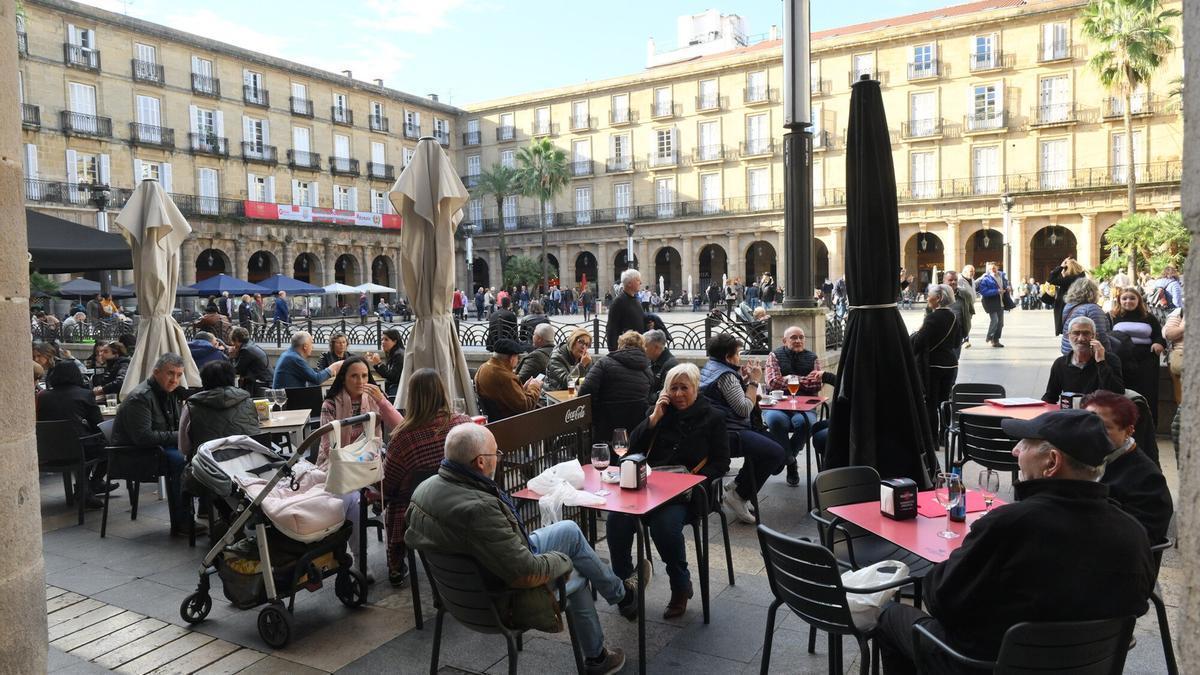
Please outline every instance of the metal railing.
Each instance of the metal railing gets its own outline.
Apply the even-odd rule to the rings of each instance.
[[[359,160],[351,158],[347,158],[332,156],[329,157],[330,172],[334,175],[355,176],[360,176]]]
[[[619,173],[630,172],[634,170],[634,162],[631,157],[625,156],[626,157],[611,158],[606,161],[606,173]]]
[[[778,89],[766,86],[758,87],[746,87],[743,91],[743,100],[744,104],[760,104],[774,102],[778,99]]]
[[[314,111],[313,100],[293,96],[289,96],[289,109],[292,115],[307,117],[314,117]]]
[[[812,96],[826,96],[830,94],[832,90],[832,83],[828,80],[810,80],[810,92]]]
[[[927,119],[911,120],[901,123],[901,137],[907,139],[915,139],[942,136],[942,131],[943,123],[941,118],[931,118]]]
[[[968,133],[972,132],[1004,130],[1007,128],[1006,119],[1006,114],[1004,110],[987,111],[979,112],[964,117],[964,128]]]
[[[935,78],[940,76],[940,61],[936,60],[923,62],[909,63],[907,68],[909,81]]]
[[[711,145],[707,146],[700,146],[693,149],[693,163],[723,161],[726,157],[726,150],[724,145]]]
[[[596,126],[596,120],[594,117],[586,116],[570,116],[570,127],[572,131],[586,131],[594,129]]]
[[[112,138],[112,122],[111,118],[63,110],[60,114],[60,127],[65,135]]]
[[[351,109],[334,106],[331,106],[331,119],[334,124],[349,126],[353,126],[353,112]]]
[[[420,125],[406,122],[403,126],[403,136],[408,139],[419,139],[421,134]]]
[[[64,61],[67,66],[97,71],[101,69],[101,62],[99,50],[89,48],[69,43],[64,43]]]
[[[468,131],[462,133],[463,145],[466,146],[477,146],[481,144],[481,137],[482,135],[480,131]]]
[[[367,164],[368,170],[368,177],[372,179],[394,180],[394,169],[393,165],[370,162]]]
[[[154,84],[161,86],[165,85],[165,72],[164,68],[161,64],[135,59],[131,59],[132,78],[136,81]]]
[[[129,122],[130,145],[134,145],[170,148],[175,148],[174,129],[151,125]]]
[[[298,168],[319,171],[321,167],[321,159],[320,154],[306,151],[288,150],[287,153],[289,167],[294,169]]]
[[[241,145],[242,156],[244,161],[273,165],[278,163],[277,149],[276,146],[266,145],[250,142],[242,142]]]
[[[245,104],[257,106],[266,108],[270,106],[269,99],[269,91],[264,88],[258,88],[247,85],[243,85],[243,99]]]
[[[662,119],[682,116],[682,105],[671,102],[654,102],[651,107],[651,119]]]
[[[40,107],[33,104],[21,103],[22,126],[26,128],[39,129],[41,125]]]
[[[697,112],[712,111],[717,111],[727,108],[727,98],[715,94],[711,95],[695,96],[695,104]]]
[[[433,135],[434,137],[440,145],[448,147],[451,142],[450,137],[450,133],[447,131],[439,130],[435,130]]]
[[[480,174],[467,174],[460,177],[467,188],[472,188],[477,186],[480,178]]]
[[[389,132],[389,120],[386,116],[370,115],[368,118],[370,131]]]
[[[28,42],[27,33],[23,31],[17,31],[17,38],[18,54],[22,56],[28,56]]]
[[[193,92],[197,94],[216,98],[220,98],[220,80],[218,78],[192,73],[191,76],[191,87]]]
[[[224,137],[220,137],[213,134],[197,133],[189,133],[189,148],[193,154],[204,154],[223,157],[227,157],[229,153],[228,144],[228,139]]]
[[[516,140],[516,131],[514,126],[499,126],[496,130],[496,136],[497,142],[506,142]]]
[[[549,122],[535,122],[531,124],[530,130],[531,135],[535,137],[539,136],[554,135],[558,135],[558,124]]]
[[[817,130],[813,131],[813,150],[825,150],[833,148],[832,135],[828,130]]]
[[[594,163],[592,160],[571,161],[570,168],[571,176],[578,177],[592,176],[595,172]]]
[[[1033,124],[1042,125],[1073,123],[1077,120],[1077,112],[1075,103],[1061,103],[1048,105],[1040,105],[1032,107],[1030,116]]]
[[[183,215],[190,216],[239,217],[244,215],[244,205],[243,200],[194,195],[172,194],[171,198]]]
[[[993,50],[989,52],[982,52],[972,53],[969,58],[969,67],[972,72],[978,72],[1011,67],[1013,59],[1011,54],[1006,54],[999,50]]]
[[[1066,59],[1071,57],[1071,43],[1068,41],[1056,41],[1049,43],[1039,42],[1037,53],[1037,58],[1038,62],[1046,62]]]
[[[635,122],[637,118],[636,112],[628,108],[616,109],[610,110],[609,117],[609,121],[610,125],[623,125]]]
[[[661,151],[648,154],[647,159],[649,167],[664,167],[675,166],[679,164],[678,153],[674,151],[664,152]]]
[[[739,144],[739,155],[744,158],[770,156],[774,155],[775,151],[774,139],[761,138],[763,139],[749,139]]]
[[[1130,116],[1136,116],[1153,114],[1159,101],[1152,99],[1143,93],[1130,98]],[[1104,119],[1124,118],[1125,101],[1123,97],[1109,97],[1104,100],[1103,115]]]

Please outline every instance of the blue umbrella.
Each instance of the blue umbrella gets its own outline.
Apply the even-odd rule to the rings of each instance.
[[[76,278],[63,283],[54,294],[60,297],[78,297],[93,296],[101,292],[101,283],[84,278]],[[110,288],[113,298],[125,298],[132,297],[133,293],[129,289],[118,286],[114,286]]]
[[[325,293],[323,288],[280,274],[276,274],[259,282],[259,285],[268,290],[272,293],[276,293],[281,290],[293,295],[320,295]]]
[[[195,284],[179,289],[191,291],[190,294],[207,295],[219,295],[225,292],[235,295],[260,293],[269,294],[269,290],[262,286],[243,280],[223,274],[217,274]]]

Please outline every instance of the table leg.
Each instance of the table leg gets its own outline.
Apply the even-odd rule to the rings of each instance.
[[[646,672],[645,623],[645,600],[644,596],[646,579],[642,576],[640,562],[646,559],[644,547],[645,543],[642,536],[642,529],[639,524],[635,529],[635,534],[637,554],[637,570],[638,578],[637,601],[638,623],[638,640],[639,674],[644,675]]]

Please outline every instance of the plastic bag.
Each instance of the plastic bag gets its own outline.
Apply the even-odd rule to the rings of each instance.
[[[379,483],[382,479],[383,472],[382,441],[375,433],[376,413],[368,413],[369,420],[363,425],[364,432],[349,445],[341,446],[341,421],[331,421],[329,447],[329,468],[325,489],[332,494],[343,495]]]
[[[604,498],[585,491],[576,489],[566,482],[560,482],[556,487],[539,497],[539,507],[543,524],[549,524],[562,520],[562,506],[599,506],[605,504]]]
[[[575,489],[581,488],[584,483],[584,475],[582,466],[578,460],[570,460],[551,467],[529,481],[528,488],[542,495],[546,495],[561,483],[565,482]]]
[[[842,573],[841,578],[844,586],[850,588],[867,588],[882,585],[908,576],[910,570],[906,564],[898,561],[889,560],[878,562],[867,567]],[[875,628],[883,606],[899,591],[898,587],[874,593],[863,594],[848,592],[847,599],[854,624],[860,631],[869,632]]]

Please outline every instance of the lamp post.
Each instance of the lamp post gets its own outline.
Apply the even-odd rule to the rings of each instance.
[[[1013,277],[1013,273],[1011,255],[1010,233],[1011,225],[1011,210],[1016,200],[1007,192],[1001,196],[1000,200],[1003,211],[1003,225],[1004,247],[1003,258],[1004,272],[1009,276],[1011,284]]]
[[[90,186],[91,195],[90,202],[97,208],[96,226],[102,232],[108,232],[107,209],[111,199],[111,191],[108,185],[96,183]],[[101,295],[107,297],[111,292],[111,273],[107,269],[100,272]]]
[[[473,272],[473,238],[475,227],[474,223],[467,223],[464,228],[466,236],[466,259],[467,279],[465,287],[468,291],[472,291],[474,285]]]
[[[787,266],[784,308],[815,308],[814,283],[813,209],[812,186],[812,160],[813,137],[811,126],[810,15],[809,0],[784,0],[784,80],[786,89],[784,99],[784,126],[788,130],[783,139],[785,188],[785,242]]]
[[[635,229],[635,223],[631,220],[625,222],[625,228],[627,236],[627,242],[626,255],[627,269],[636,269],[633,251],[633,237]]]

